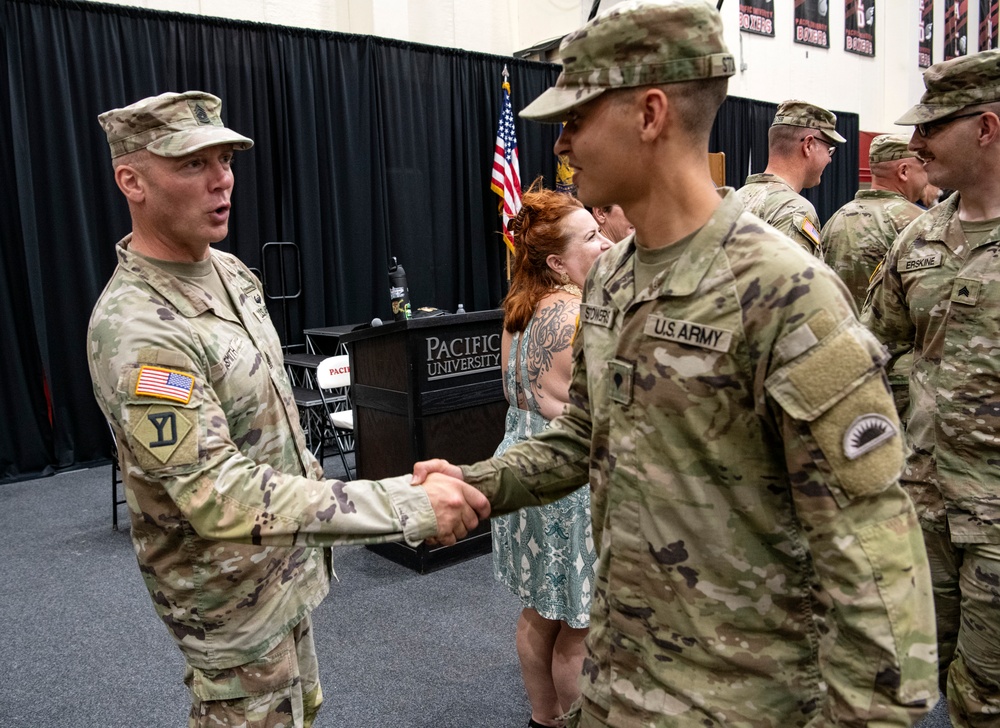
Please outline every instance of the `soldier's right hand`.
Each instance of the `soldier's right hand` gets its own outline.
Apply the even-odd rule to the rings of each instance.
[[[451,545],[463,538],[478,525],[480,519],[488,518],[490,511],[489,502],[482,493],[458,479],[441,473],[432,473],[425,476],[422,486],[426,492],[437,519],[438,531],[435,537],[426,540],[428,544]]]

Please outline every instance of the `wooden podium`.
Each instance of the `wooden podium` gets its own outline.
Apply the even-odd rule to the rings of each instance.
[[[458,465],[490,458],[503,437],[507,404],[503,394],[500,352],[503,313],[499,310],[427,317],[359,329],[340,337],[350,356],[352,376],[351,396],[354,413],[356,472],[360,479],[377,479],[411,472],[414,462],[440,456]],[[404,543],[376,544],[367,548],[423,573],[468,557],[491,551],[491,532],[487,521],[456,545],[446,547],[410,546]]]

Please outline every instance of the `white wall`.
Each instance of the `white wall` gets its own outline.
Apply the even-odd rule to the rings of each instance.
[[[738,0],[726,0],[722,10],[726,32],[726,40],[737,61],[738,74],[730,82],[730,94],[774,102],[790,98],[799,98],[830,108],[859,113],[861,130],[876,132],[907,132],[909,128],[895,126],[892,122],[918,101],[923,91],[922,70],[917,65],[919,0],[876,0],[876,58],[867,58],[843,51],[844,23],[843,0],[830,0],[830,49],[814,48],[793,43],[793,0],[775,0],[775,37],[771,38],[738,32]],[[944,0],[935,0],[933,36],[933,61],[943,61],[944,37]],[[978,0],[969,0],[969,51],[975,53],[978,43]]]
[[[722,11],[727,43],[737,60],[738,73],[730,82],[730,94],[774,102],[797,97],[830,108],[859,113],[861,130],[877,132],[906,131],[892,122],[918,100],[923,90],[921,71],[917,66],[917,31],[919,0],[876,0],[876,57],[872,60],[843,51],[844,16],[842,0],[830,0],[830,49],[814,48],[793,43],[793,0],[775,0],[775,38],[740,33],[738,29],[738,0],[724,0]],[[127,0],[110,0],[134,6],[285,25],[382,36],[424,43],[504,55],[568,33],[585,22],[593,0]],[[936,0],[933,41],[935,63],[943,59],[944,0]],[[976,52],[978,43],[978,0],[969,0],[969,51]],[[603,0],[602,10],[612,6],[614,0]]]

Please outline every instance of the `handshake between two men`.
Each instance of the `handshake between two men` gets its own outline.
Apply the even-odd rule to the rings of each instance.
[[[424,541],[429,545],[452,545],[476,528],[480,521],[488,518],[491,510],[489,502],[482,493],[464,482],[461,469],[441,458],[415,463],[411,485],[421,485],[425,490],[438,522],[438,534]]]

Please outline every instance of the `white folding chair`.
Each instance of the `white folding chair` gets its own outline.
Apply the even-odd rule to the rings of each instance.
[[[345,453],[354,449],[354,424],[349,391],[351,383],[349,355],[337,355],[325,359],[316,366],[316,384],[323,400],[329,426],[329,431],[342,459],[348,479],[352,479],[353,475],[348,465]]]

